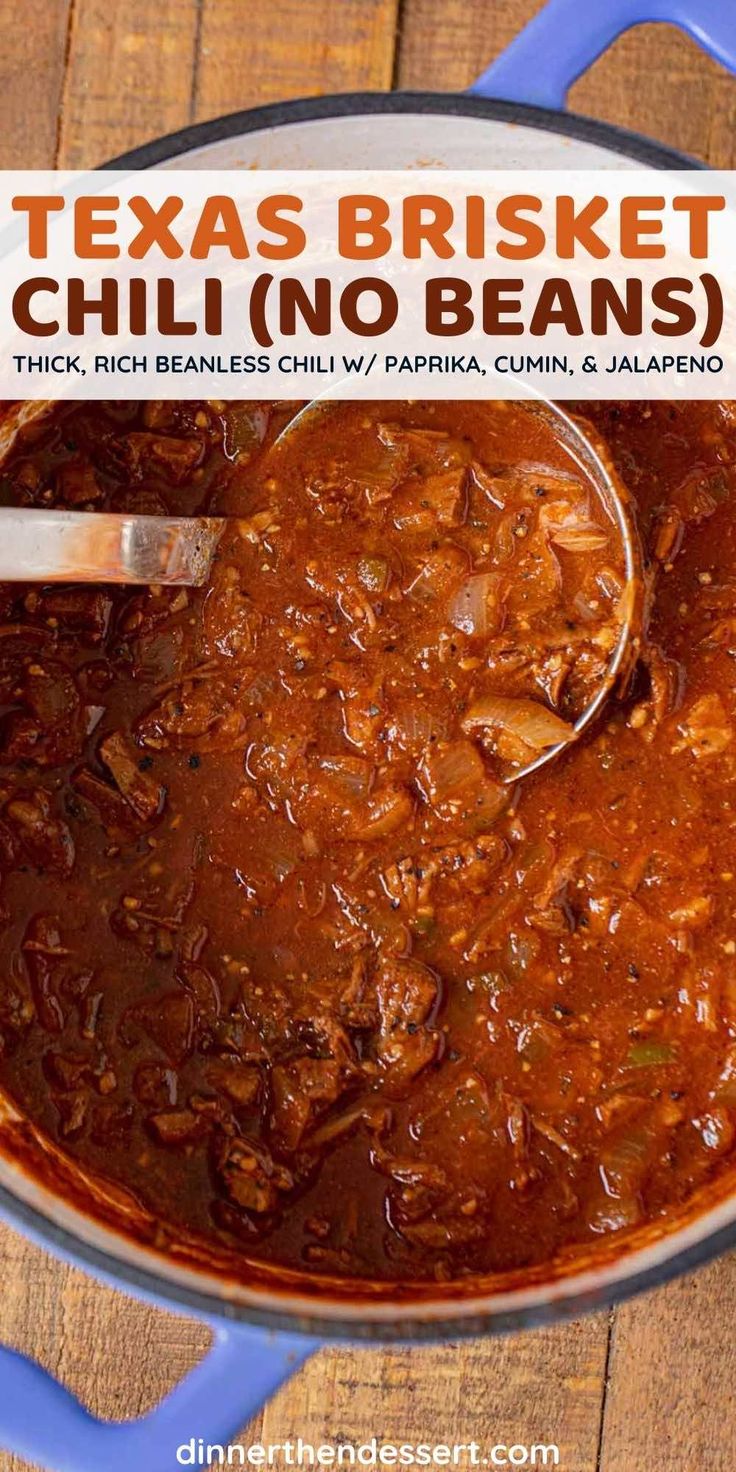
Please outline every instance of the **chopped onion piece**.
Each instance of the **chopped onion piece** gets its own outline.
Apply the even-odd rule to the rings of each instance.
[[[447,542],[434,549],[427,557],[421,569],[413,579],[406,590],[409,596],[414,599],[433,599],[446,594],[460,576],[467,570],[468,558],[465,552],[455,544]]]
[[[390,785],[378,790],[354,815],[349,836],[369,840],[385,836],[409,821],[413,812],[413,802],[406,789],[398,785]]]
[[[588,1214],[588,1226],[592,1232],[603,1234],[616,1232],[637,1225],[642,1215],[641,1204],[636,1194],[614,1199],[604,1196],[596,1201]]]
[[[503,510],[506,504],[503,487],[503,477],[494,476],[481,464],[477,461],[472,461],[470,467],[472,480],[475,485],[497,509]]]
[[[319,757],[319,766],[324,774],[349,797],[362,798],[367,796],[372,786],[375,770],[371,763],[360,757],[338,755]]]
[[[471,788],[481,784],[485,776],[485,768],[481,757],[475,746],[469,742],[460,740],[440,749],[428,752],[420,770],[421,779],[430,801],[434,803],[457,799]]]
[[[599,1173],[607,1195],[613,1197],[624,1198],[636,1192],[639,1188],[657,1144],[657,1134],[653,1126],[645,1122],[638,1122],[619,1131],[603,1145],[599,1155]]]
[[[418,697],[412,701],[408,700],[399,704],[396,709],[391,727],[391,739],[395,739],[403,749],[419,757],[434,742],[446,735],[448,722]]]
[[[469,636],[485,638],[498,627],[499,602],[498,597],[498,578],[490,573],[481,573],[469,577],[454,594],[450,601],[449,610],[449,619],[453,626]]]
[[[539,750],[574,739],[574,728],[548,708],[533,700],[511,698],[487,694],[474,702],[464,715],[462,722],[463,729],[469,733],[483,727],[497,727],[511,734],[533,749]]]
[[[609,539],[606,533],[594,523],[589,522],[583,524],[564,526],[559,528],[552,533],[551,540],[555,545],[568,552],[579,553],[601,550],[608,545]]]

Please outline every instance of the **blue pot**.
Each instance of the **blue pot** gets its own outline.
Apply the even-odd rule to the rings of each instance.
[[[566,1273],[503,1292],[484,1292],[480,1283],[470,1298],[445,1287],[411,1297],[390,1288],[346,1300],[328,1286],[280,1274],[247,1289],[181,1266],[110,1231],[30,1179],[12,1160],[0,1160],[0,1211],[7,1222],[75,1266],[163,1308],[200,1316],[213,1328],[213,1346],[203,1361],[152,1413],[137,1422],[120,1425],[99,1422],[34,1362],[0,1347],[0,1445],[57,1472],[169,1472],[177,1466],[176,1448],[194,1438],[225,1444],[289,1375],[325,1340],[416,1341],[505,1332],[599,1308],[688,1269],[736,1243],[736,1198],[713,1203],[707,1211],[634,1239],[615,1255],[571,1263]],[[697,163],[635,134],[564,113],[569,86],[621,32],[642,21],[676,22],[723,64],[736,71],[736,5],[733,0],[550,0],[466,95],[409,93],[321,98],[262,108],[184,130],[117,159],[113,167],[239,167],[255,161],[266,167],[401,167],[427,155],[454,167],[631,167],[694,168]]]

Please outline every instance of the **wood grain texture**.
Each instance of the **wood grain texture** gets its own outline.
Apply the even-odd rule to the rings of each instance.
[[[0,0],[6,22],[0,72],[0,162],[27,168],[53,162],[84,168],[192,120],[287,96],[385,86],[453,88],[466,86],[536,10],[538,0],[367,0],[279,0],[260,6],[237,0],[28,0],[19,26],[12,0]],[[736,1308],[736,1270],[729,1260],[616,1311],[610,1344],[609,1389],[603,1405],[610,1327],[606,1315],[508,1340],[421,1350],[332,1350],[322,1352],[277,1396],[244,1438],[280,1441],[298,1433],[306,1440],[387,1438],[462,1441],[557,1440],[567,1472],[732,1472],[736,1425],[731,1404],[734,1354],[727,1332]],[[34,1354],[101,1415],[127,1417],[147,1410],[202,1353],[208,1336],[198,1323],[149,1309],[59,1264],[8,1230],[0,1230],[4,1293],[0,1297],[0,1339]],[[640,129],[726,167],[735,161],[736,86],[670,27],[646,27],[623,39],[573,91],[573,104],[580,110]],[[19,1472],[20,1463],[0,1452],[0,1472]],[[400,49],[395,51],[396,20],[401,18]]]
[[[188,123],[282,97],[331,91],[388,87],[391,81],[398,0],[285,0],[277,6],[251,5],[244,0],[120,0],[73,0],[59,131],[59,162],[70,167],[90,167],[150,138],[180,128]]]
[[[401,89],[463,90],[476,78],[539,8],[538,0],[495,0],[489,5],[486,0],[406,0],[402,12],[396,82]]]
[[[5,1227],[0,1229],[3,1292],[0,1296],[0,1342],[30,1354],[72,1390],[94,1413],[107,1418],[127,1419],[147,1412],[194,1363],[207,1346],[208,1332],[200,1323],[147,1308],[129,1297],[105,1288],[78,1271],[68,1268]],[[0,1450],[0,1472],[25,1472],[28,1464]],[[146,1472],[132,1467],[129,1472]]]
[[[666,1289],[617,1309],[611,1347],[609,1388],[606,1403],[599,1472],[651,1472],[732,1472],[736,1461],[736,1411],[734,1407],[734,1383],[736,1379],[736,1343],[731,1329],[736,1318],[736,1258],[730,1256],[687,1278],[671,1283]]]
[[[3,0],[4,16],[0,54],[0,168],[52,168],[56,150],[58,115],[63,85],[70,0],[26,0],[21,15],[15,5]]]
[[[66,71],[59,128],[58,164],[68,168],[94,167],[145,140],[180,128],[189,121],[192,85],[198,29],[198,0],[73,0]]]
[[[733,168],[736,160],[736,87],[732,76],[674,27],[659,24],[643,27],[625,36],[571,89],[570,108],[639,131],[706,161],[716,168]]]
[[[276,1396],[264,1412],[261,1435],[266,1443],[298,1434],[311,1443],[343,1439],[358,1445],[375,1437],[392,1443],[413,1442],[466,1444],[473,1439],[486,1449],[496,1444],[532,1440],[559,1444],[563,1472],[593,1472],[596,1462],[607,1334],[605,1317],[498,1340],[465,1341],[431,1349],[337,1350],[324,1351]]]
[[[313,1444],[344,1439],[359,1444],[373,1437],[390,1441],[478,1442],[484,1445],[530,1439],[559,1443],[564,1472],[593,1472],[598,1442],[607,1322],[600,1317],[497,1341],[470,1341],[438,1348],[375,1351],[342,1348],[320,1352],[272,1401],[261,1418],[240,1434],[243,1441],[280,1442],[298,1436]],[[205,1348],[208,1335],[199,1323],[149,1309],[61,1265],[8,1230],[1,1231],[0,1248],[9,1288],[0,1300],[0,1341],[31,1353],[99,1415],[124,1419],[145,1413],[195,1361]],[[0,1452],[1,1472],[19,1472],[25,1464]]]
[[[201,38],[194,89],[193,116],[197,121],[255,105],[299,96],[351,90],[387,89],[391,84],[399,0],[283,0],[275,7],[260,5],[245,9],[241,0],[202,0]]]
[[[0,1304],[0,1340],[32,1353],[44,1366],[58,1376],[96,1414],[122,1418],[140,1415],[156,1403],[161,1393],[191,1367],[208,1343],[208,1331],[199,1323],[145,1308],[128,1296],[103,1287],[85,1275],[63,1265],[7,1228],[0,1235],[6,1289]]]
[[[730,75],[673,26],[644,25],[622,37],[573,88],[568,102],[572,110],[637,130],[726,169],[734,166],[736,155],[736,87]],[[408,0],[403,17],[398,85],[405,88],[461,89],[469,85],[540,7],[537,0],[448,0]]]

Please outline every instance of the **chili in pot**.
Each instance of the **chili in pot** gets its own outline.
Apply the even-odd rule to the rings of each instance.
[[[2,503],[232,517],[206,590],[5,586],[0,595],[0,1084],[53,1152],[104,1181],[139,1213],[139,1233],[164,1248],[183,1242],[244,1278],[255,1261],[350,1279],[419,1283],[530,1269],[666,1218],[732,1167],[736,1113],[736,836],[731,811],[734,770],[734,418],[730,404],[593,405],[592,414],[633,497],[654,578],[648,636],[628,683],[597,725],[547,769],[515,783],[532,756],[567,737],[615,643],[623,585],[622,555],[584,469],[523,405],[349,404],[324,425],[268,454],[288,405],[159,403],[66,405],[23,430],[1,473]]]

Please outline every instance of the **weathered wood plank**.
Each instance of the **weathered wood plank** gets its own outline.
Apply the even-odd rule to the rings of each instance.
[[[682,151],[701,158],[718,168],[733,168],[736,157],[736,87],[731,76],[674,27],[651,24],[623,37],[571,91],[570,105],[573,109],[642,132]]]
[[[3,1291],[0,1297],[0,1341],[28,1353],[64,1382],[93,1412],[103,1417],[125,1419],[145,1413],[196,1361],[208,1343],[208,1332],[201,1323],[156,1311],[123,1294],[107,1289],[92,1279],[64,1265],[6,1228],[0,1228],[0,1260],[3,1272]],[[19,1472],[26,1464],[0,1450],[0,1472]]]
[[[141,142],[199,120],[263,102],[301,94],[390,86],[392,72],[398,0],[311,0],[307,7],[298,0],[286,0],[279,8],[243,7],[242,0],[163,0],[153,7],[145,0],[124,0],[112,6],[101,0],[76,0],[72,18],[59,133],[59,161],[70,167],[89,167]]]
[[[637,130],[726,169],[733,166],[736,155],[736,88],[730,75],[674,27],[659,24],[640,27],[626,35],[572,89],[569,106],[576,111]],[[403,16],[398,84],[404,88],[436,87],[441,90],[464,89],[490,62],[539,8],[538,0],[497,0],[489,7],[484,0],[407,0]]]
[[[27,0],[21,12],[6,0],[0,60],[0,167],[21,169],[53,167],[57,140],[58,116],[63,84],[70,0]]]
[[[603,1432],[600,1472],[616,1472],[636,1468],[666,1472],[732,1472],[736,1458],[736,1417],[733,1388],[736,1372],[736,1348],[732,1328],[736,1314],[736,1259],[732,1256],[617,1309],[610,1359],[610,1376]]]
[[[189,120],[198,23],[198,0],[114,0],[76,0],[73,10],[59,133],[58,163],[69,168],[93,167],[136,145],[185,125]]]
[[[397,16],[398,0],[312,0],[306,5],[300,0],[284,0],[275,8],[257,6],[245,17],[241,0],[203,0],[200,47],[194,94],[194,116],[198,120],[281,99],[320,93],[388,88],[391,84]]]
[[[502,1339],[465,1341],[440,1347],[374,1350],[341,1348],[322,1352],[266,1407],[261,1434],[266,1443],[299,1435],[312,1445],[341,1439],[360,1444],[375,1438],[393,1443],[480,1443],[483,1455],[495,1444],[533,1441],[559,1444],[561,1466],[567,1472],[594,1472],[607,1341],[607,1317],[599,1316],[575,1323]]]

